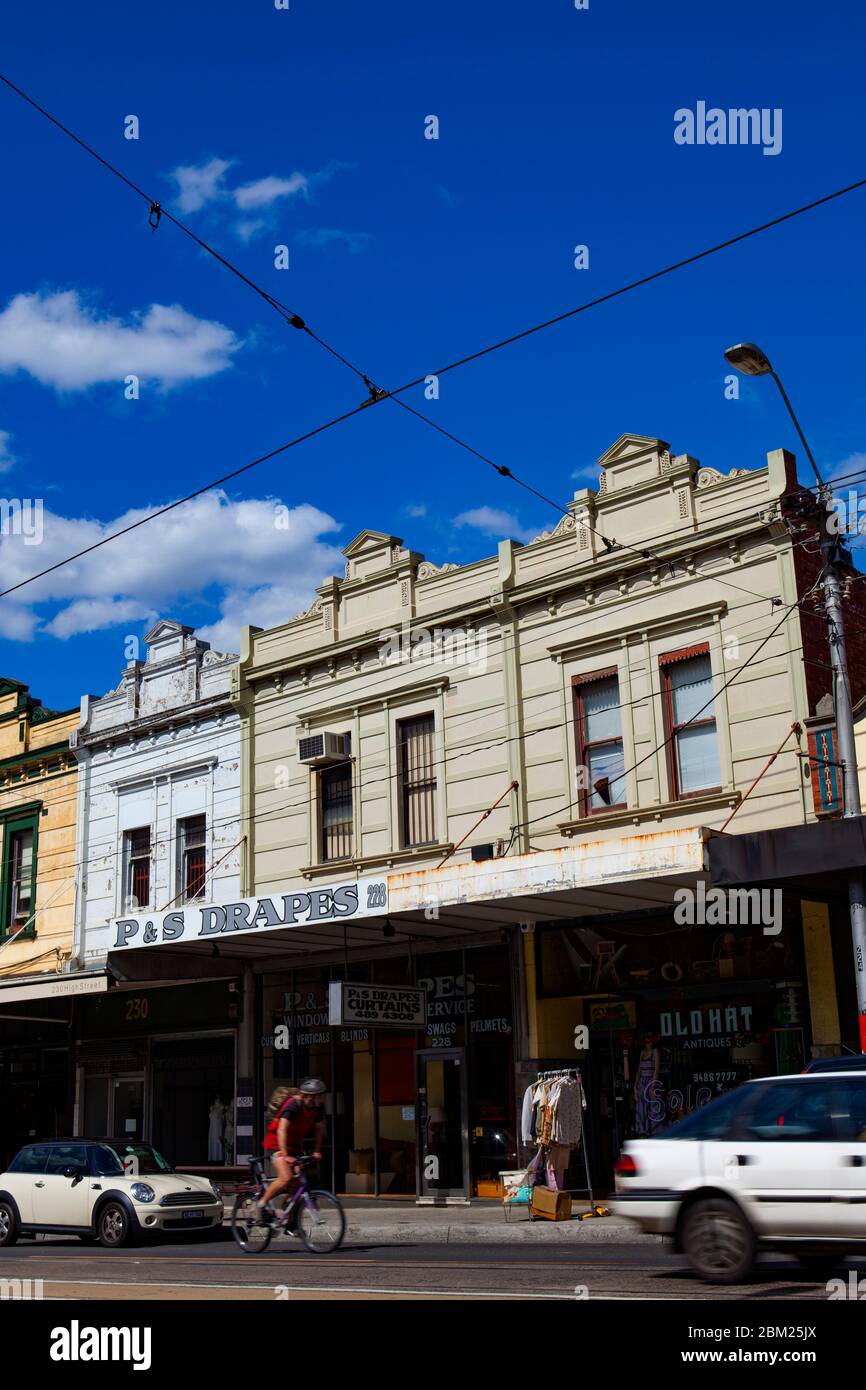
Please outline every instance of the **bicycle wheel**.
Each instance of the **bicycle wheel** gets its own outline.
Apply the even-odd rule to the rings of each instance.
[[[294,1228],[308,1250],[313,1253],[329,1253],[337,1249],[343,1241],[345,1230],[345,1216],[338,1198],[326,1190],[314,1189],[307,1192],[300,1202],[294,1222]]]
[[[236,1242],[245,1253],[260,1253],[267,1249],[272,1237],[272,1225],[258,1216],[255,1210],[256,1199],[254,1193],[237,1193],[231,1216],[231,1231]]]

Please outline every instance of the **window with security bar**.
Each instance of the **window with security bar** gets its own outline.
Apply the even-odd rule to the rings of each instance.
[[[678,799],[721,788],[721,776],[710,657],[707,644],[701,644],[660,657],[661,684],[665,717],[665,730],[668,741],[668,762],[672,799]]]
[[[184,901],[190,901],[203,895],[206,881],[206,816],[199,815],[178,821],[178,851],[180,875],[179,891]]]
[[[353,799],[352,784],[353,766],[350,762],[320,769],[319,776],[320,812],[321,820],[321,857],[324,862],[349,859],[353,853]]]
[[[150,904],[151,858],[151,832],[149,826],[126,831],[124,837],[126,884],[126,911],[134,911],[140,908],[147,908]]]
[[[403,846],[407,848],[436,843],[435,804],[437,781],[435,774],[435,735],[434,716],[430,714],[398,722],[397,726],[399,761],[401,778]]]

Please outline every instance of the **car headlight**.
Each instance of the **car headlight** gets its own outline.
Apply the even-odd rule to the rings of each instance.
[[[209,1185],[214,1197],[218,1201],[222,1201],[222,1195],[220,1189],[212,1182],[210,1182]]]
[[[155,1191],[150,1185],[141,1182],[137,1182],[132,1185],[130,1190],[132,1197],[136,1200],[145,1203],[149,1203],[153,1201],[155,1197]]]

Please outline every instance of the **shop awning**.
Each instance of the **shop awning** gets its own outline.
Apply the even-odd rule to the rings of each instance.
[[[109,967],[119,979],[136,980],[236,973],[242,962],[263,970],[290,957],[321,960],[363,956],[432,942],[455,945],[520,924],[673,908],[675,890],[704,876],[705,830],[695,826],[606,839],[580,838],[562,848],[477,862],[452,859],[441,867],[386,873],[374,878],[321,884],[302,881],[238,903],[192,904],[166,913],[142,914],[112,921]]]
[[[843,889],[838,875],[855,870],[866,870],[866,817],[851,818],[744,834],[710,834],[707,843],[707,865],[712,883],[720,887],[763,883],[780,880],[798,881],[803,888],[810,879],[813,890]]]
[[[60,976],[51,976],[40,980],[23,983],[11,981],[0,983],[0,1008],[9,1003],[51,998],[56,999],[82,995],[87,995],[105,992],[109,986],[109,975],[104,972],[90,972],[84,974]]]

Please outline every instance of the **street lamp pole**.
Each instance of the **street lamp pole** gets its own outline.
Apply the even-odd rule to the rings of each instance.
[[[828,523],[830,515],[828,492],[784,387],[765,354],[756,345],[745,343],[728,349],[724,354],[730,364],[747,375],[769,375],[775,381],[819,484],[818,500],[821,505],[822,517],[820,545],[824,561],[823,582],[825,611],[828,622],[838,756],[843,768],[843,818],[860,817],[861,809],[853,713],[848,672],[840,578],[839,539]],[[847,879],[854,962],[861,1053],[866,1053],[866,887],[862,873],[856,871]]]

